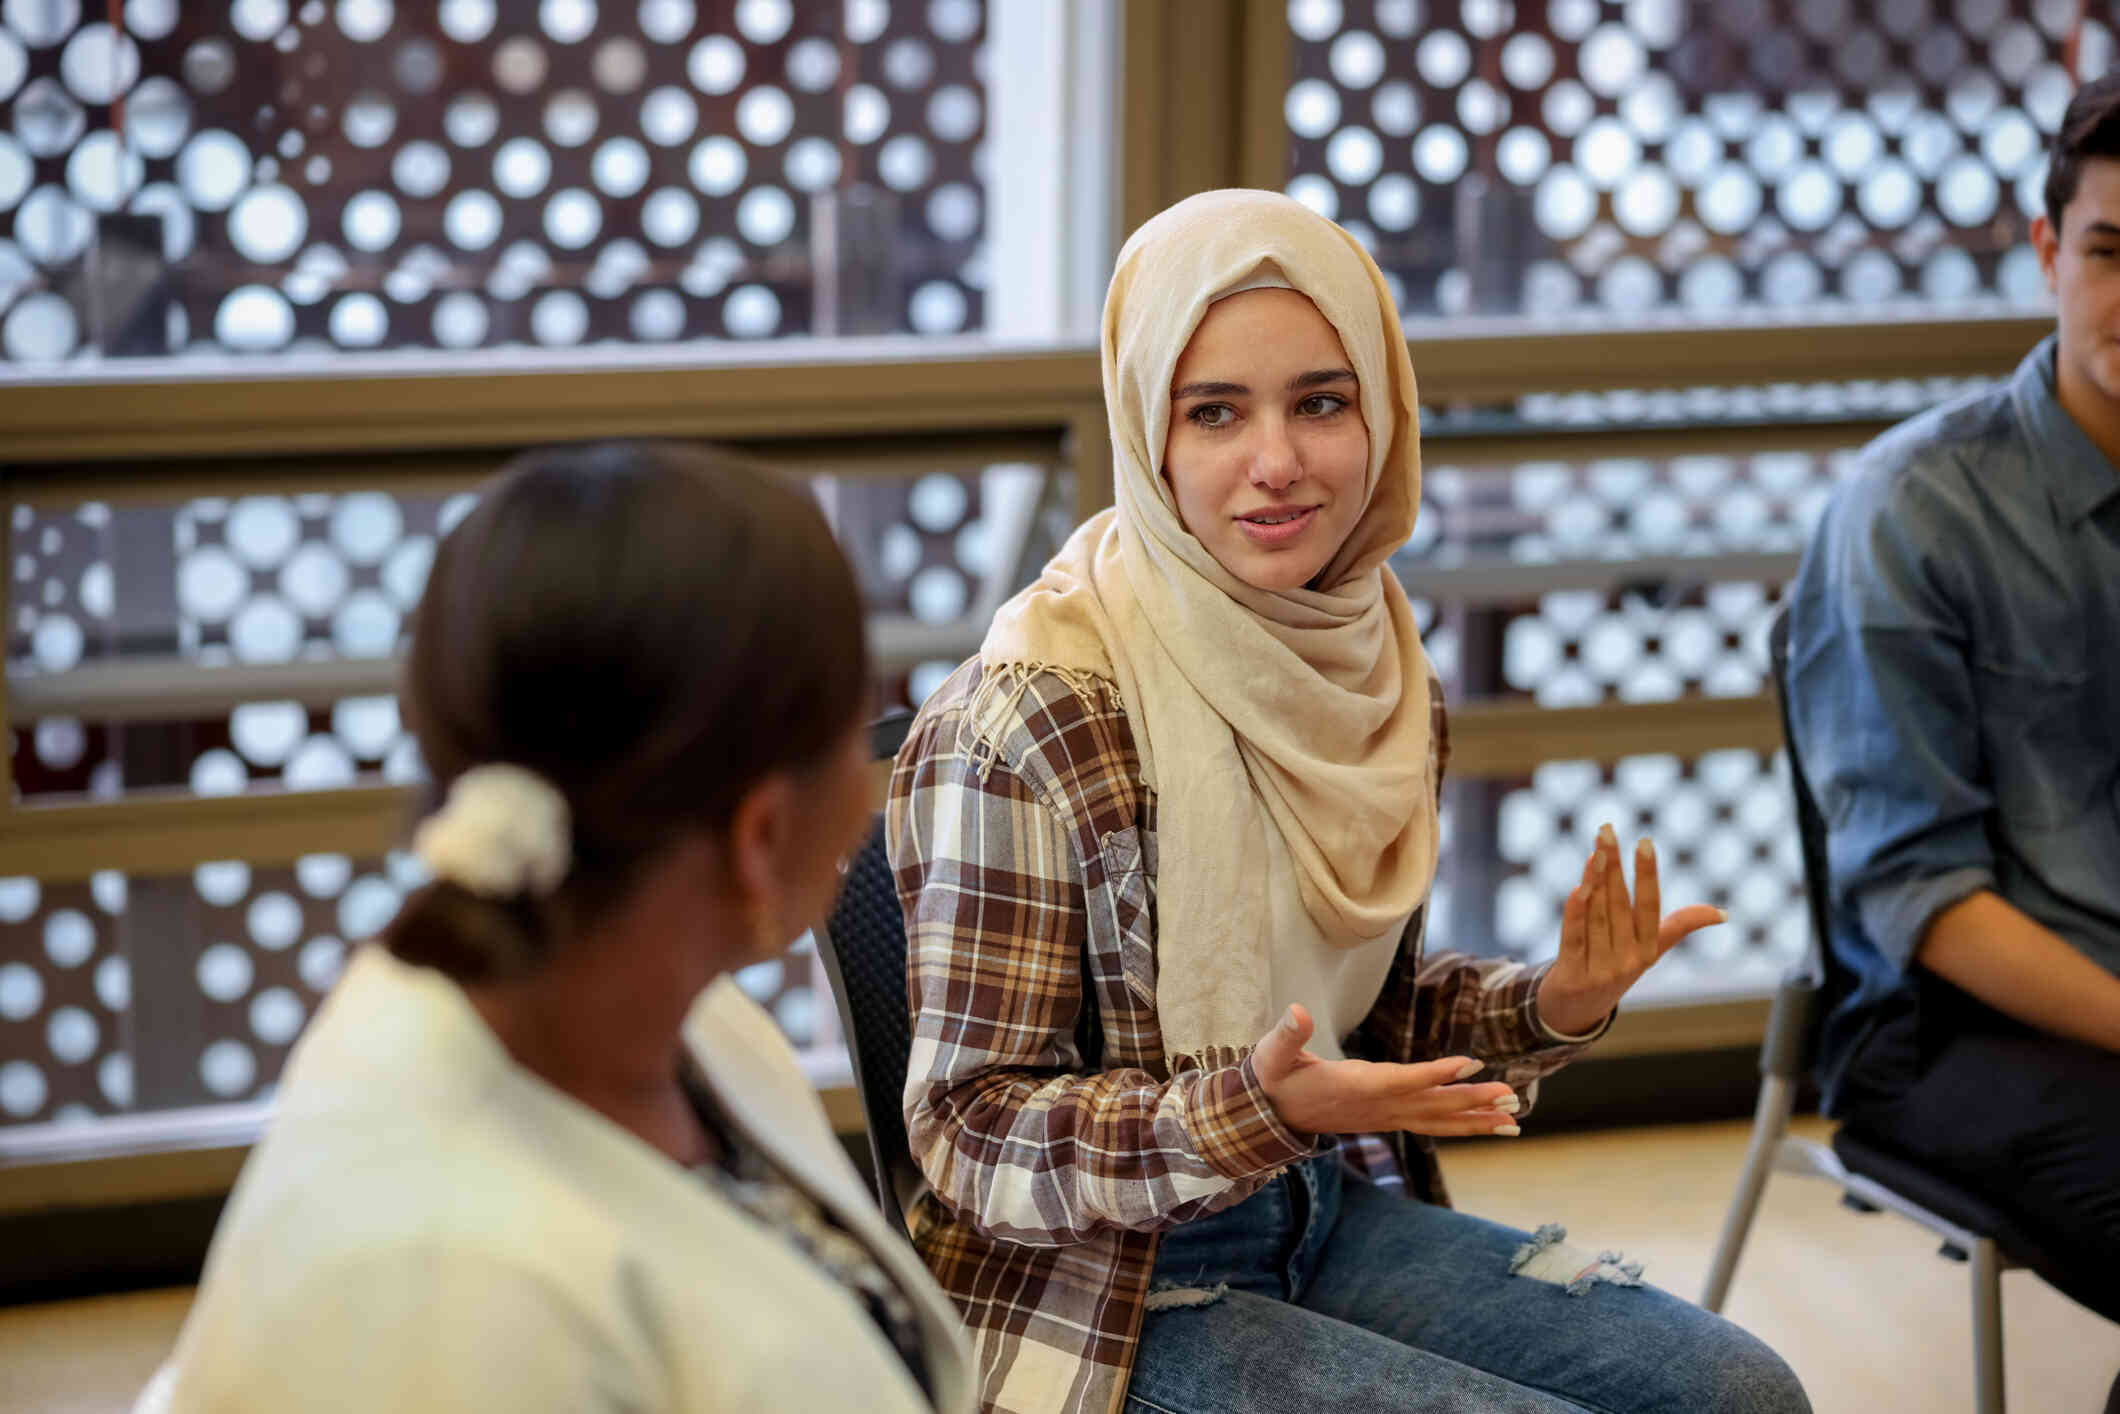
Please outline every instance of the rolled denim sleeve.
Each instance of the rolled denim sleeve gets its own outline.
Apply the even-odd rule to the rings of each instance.
[[[1837,907],[1853,914],[1879,952],[1904,970],[1929,923],[1941,909],[1996,882],[1986,821],[1995,802],[1981,740],[1963,590],[1955,584],[1947,547],[1965,542],[1959,514],[1920,481],[1875,467],[1841,485],[1812,542],[1790,601],[1790,687],[1794,743],[1827,825],[1831,889]]]

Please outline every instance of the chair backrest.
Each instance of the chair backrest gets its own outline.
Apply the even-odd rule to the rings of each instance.
[[[903,1097],[911,1044],[911,1005],[907,979],[907,936],[895,879],[887,856],[884,823],[880,815],[866,840],[847,865],[839,898],[815,939],[830,980],[866,1121],[878,1199],[886,1218],[905,1226],[900,1191],[919,1181],[903,1122]],[[1074,1036],[1085,1065],[1097,1066],[1104,1052],[1101,1018],[1088,984]],[[872,753],[878,761],[894,757],[914,720],[908,713],[880,719],[872,728]],[[1091,976],[1085,945],[1082,977]]]
[[[847,866],[838,900],[815,939],[830,980],[865,1117],[878,1199],[886,1216],[904,1226],[896,1181],[911,1169],[901,1101],[911,1036],[906,970],[906,932],[895,883],[886,852],[881,815]],[[872,730],[872,754],[879,761],[894,756],[913,720],[907,713],[877,721]]]
[[[1809,786],[1792,723],[1788,668],[1788,611],[1785,605],[1771,622],[1768,638],[1771,671],[1785,744],[1800,844],[1809,926],[1805,957],[1784,976],[1762,1053],[1761,1070],[1793,1078],[1808,1072],[1816,1051],[1819,1033],[1828,1007],[1823,1004],[1840,989],[1834,985],[1835,962],[1830,944],[1829,872],[1825,823]]]
[[[1832,963],[1828,943],[1830,920],[1826,823],[1810,789],[1793,728],[1788,673],[1788,612],[1786,606],[1777,612],[1769,631],[1770,659],[1796,810],[1810,928],[1806,960],[1814,976],[1824,981]]]

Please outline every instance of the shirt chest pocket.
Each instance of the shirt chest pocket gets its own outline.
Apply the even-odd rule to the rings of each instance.
[[[1126,989],[1141,1003],[1154,1006],[1157,976],[1155,906],[1155,840],[1135,826],[1103,835],[1099,851],[1103,879],[1089,903],[1091,946],[1108,957],[1116,956]]]
[[[1976,663],[1974,669],[1983,750],[1997,808],[2007,823],[2044,830],[2074,823],[2107,784],[2113,768],[2112,729],[2098,730],[2095,685],[2087,672],[2045,671]]]

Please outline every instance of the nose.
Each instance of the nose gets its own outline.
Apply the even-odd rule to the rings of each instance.
[[[1302,466],[1285,422],[1275,418],[1262,418],[1255,425],[1258,430],[1258,439],[1252,460],[1250,479],[1255,486],[1276,492],[1284,491],[1302,478]]]

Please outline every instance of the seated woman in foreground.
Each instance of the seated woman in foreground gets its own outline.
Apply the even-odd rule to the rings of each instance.
[[[887,1230],[781,1034],[727,974],[775,956],[832,901],[840,856],[859,841],[870,816],[862,613],[852,577],[817,510],[795,490],[676,448],[617,446],[536,453],[502,477],[440,546],[416,621],[402,698],[441,802],[419,826],[414,846],[435,880],[410,898],[379,944],[360,949],[288,1062],[270,1131],[249,1159],[216,1234],[204,1277],[171,1363],[142,1399],[143,1410],[970,1411],[976,1391],[955,1314],[901,1237]]]
[[[1191,198],[1142,227],[1121,253],[1103,314],[1103,362],[1117,505],[1081,527],[1032,587],[1003,607],[978,653],[926,701],[896,764],[888,806],[889,846],[908,923],[913,1045],[905,1098],[910,1144],[927,1183],[910,1213],[915,1243],[972,1326],[986,1407],[1015,1414],[1092,1411],[1802,1411],[1808,1404],[1785,1364],[1739,1328],[1639,1281],[1639,1268],[1449,1210],[1429,1136],[1516,1134],[1543,1077],[1603,1032],[1620,997],[1665,950],[1722,915],[1702,906],[1661,917],[1652,847],[1639,844],[1632,894],[1608,826],[1567,902],[1556,961],[1540,969],[1423,950],[1446,747],[1442,699],[1388,556],[1408,539],[1419,502],[1417,395],[1408,352],[1384,278],[1352,237],[1286,197],[1228,190]]]

